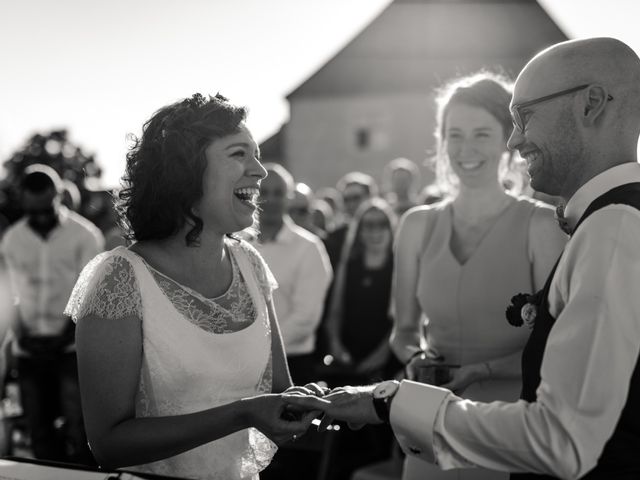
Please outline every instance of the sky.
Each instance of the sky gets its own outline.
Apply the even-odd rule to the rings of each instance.
[[[34,131],[69,128],[71,140],[96,157],[104,172],[104,186],[116,186],[123,172],[128,133],[139,134],[141,126],[157,108],[196,92],[224,94],[234,102],[250,107],[248,124],[258,143],[275,133],[288,118],[288,107],[285,96],[311,75],[355,36],[392,1],[388,0],[109,0],[0,0],[0,161],[5,161]],[[640,0],[538,0],[569,38],[612,36],[619,38],[640,53],[640,30],[636,24],[640,14]]]

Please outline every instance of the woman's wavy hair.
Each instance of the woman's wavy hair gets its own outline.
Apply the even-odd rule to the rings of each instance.
[[[436,142],[436,154],[431,159],[436,175],[436,182],[441,191],[448,195],[455,195],[460,181],[451,169],[449,158],[444,148],[447,116],[452,105],[464,105],[480,108],[491,114],[502,126],[505,146],[513,127],[509,107],[513,89],[512,81],[503,74],[486,71],[481,71],[474,74],[455,79],[437,91],[436,100],[437,105],[435,138]],[[521,169],[514,158],[514,152],[508,152],[501,164],[499,170],[499,178],[508,189],[518,192],[522,189],[524,182]]]
[[[203,178],[207,163],[205,151],[212,141],[236,133],[247,114],[246,108],[234,105],[220,94],[206,97],[198,93],[190,97],[161,108],[144,124],[141,138],[132,137],[133,143],[126,156],[126,169],[122,181],[122,187],[116,200],[116,210],[127,239],[136,241],[165,239],[180,232],[187,222],[193,226],[185,236],[187,246],[197,246],[204,222],[193,211],[194,204],[201,199],[203,192]]]

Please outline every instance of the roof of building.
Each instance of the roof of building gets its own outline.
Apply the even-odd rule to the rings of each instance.
[[[503,70],[515,76],[526,60],[542,49],[567,37],[535,0],[395,0],[376,18],[330,60],[287,96],[289,100],[306,97],[357,95],[429,91],[433,87],[456,75],[464,74],[486,67]]]

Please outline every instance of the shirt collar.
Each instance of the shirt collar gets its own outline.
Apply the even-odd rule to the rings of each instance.
[[[576,191],[574,195],[568,201],[564,210],[564,214],[569,226],[573,229],[588,207],[594,200],[610,190],[620,185],[636,182],[640,182],[640,164],[636,162],[630,162],[612,167],[597,175],[591,179]]]
[[[69,216],[69,210],[66,206],[62,205],[58,205],[58,223],[59,225],[63,225],[67,223]]]

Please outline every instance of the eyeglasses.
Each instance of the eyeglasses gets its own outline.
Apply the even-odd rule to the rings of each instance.
[[[364,199],[364,195],[358,194],[353,194],[349,195],[344,195],[342,200],[346,203],[353,203],[360,202]]]
[[[590,84],[585,84],[578,86],[545,96],[518,104],[511,105],[510,111],[514,128],[520,132],[523,133],[525,129],[525,122],[524,122],[522,110],[533,105],[554,99],[555,98],[579,91],[590,86]],[[614,98],[609,94],[606,99],[611,102]]]
[[[362,230],[369,231],[382,230],[386,230],[390,229],[389,221],[382,219],[380,220],[363,220],[361,224]]]

